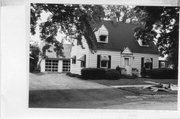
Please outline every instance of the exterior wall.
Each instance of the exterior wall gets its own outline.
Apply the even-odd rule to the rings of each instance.
[[[40,70],[41,72],[45,72],[45,59],[43,59],[40,64]]]
[[[133,62],[132,66],[133,68],[137,68],[139,72],[138,71],[140,77],[141,67],[141,58],[144,57],[148,57],[153,58],[153,68],[158,68],[159,64],[158,57],[159,59],[159,56],[155,54],[145,54],[137,53],[133,53],[134,59],[133,57],[133,61],[132,64]]]
[[[86,55],[86,67],[89,67],[88,60],[89,62],[89,55],[88,55],[90,52],[86,41],[84,38],[82,39],[83,49],[81,45],[77,45],[77,41],[75,40],[73,44],[75,45],[72,47],[71,53],[71,57],[76,56],[76,64],[72,64],[72,60],[71,59],[71,64],[70,71],[71,73],[80,74],[81,74],[81,69],[82,69],[81,65],[81,61],[78,61],[78,59],[84,55]]]
[[[124,58],[123,54],[122,56],[120,52],[116,51],[105,51],[102,50],[98,51],[94,54],[90,53],[89,55],[89,59],[88,64],[89,62],[89,68],[97,68],[97,55],[111,55],[111,69],[115,69],[118,65],[123,68],[126,68],[124,64]],[[140,76],[141,68],[141,58],[144,57],[148,57],[153,58],[153,68],[158,68],[159,64],[158,59],[159,56],[154,54],[145,54],[137,53],[133,53],[132,57],[128,57],[130,58],[130,64],[131,68],[137,68],[138,70],[138,76]]]
[[[99,36],[102,35],[107,35],[107,36],[109,35],[108,32],[107,28],[103,25],[95,32],[95,34],[97,41],[97,42],[101,42]],[[108,36],[107,38],[107,40],[104,42],[102,43],[108,43]]]
[[[62,72],[62,67],[63,63],[62,65],[62,60],[59,60],[58,63],[58,72]]]
[[[119,64],[120,68],[122,65],[122,60],[120,52],[116,51],[112,51],[98,50],[97,52],[93,54],[91,53],[89,53],[89,59],[88,64],[89,62],[89,68],[97,68],[97,55],[111,55],[111,69],[115,69]]]

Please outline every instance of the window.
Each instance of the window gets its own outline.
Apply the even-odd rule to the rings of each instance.
[[[99,36],[100,40],[100,41],[105,42],[107,38],[107,35],[101,35]]]
[[[75,55],[72,59],[72,64],[76,64],[76,57]]]
[[[148,42],[141,39],[139,39],[137,40],[140,46],[142,46],[149,47],[149,43]]]
[[[152,62],[148,62],[146,63],[145,64],[145,69],[151,69]]]
[[[125,66],[129,66],[129,58],[124,58],[124,64]]]
[[[45,71],[56,72],[58,71],[58,60],[46,60],[45,67]]]
[[[106,55],[97,55],[97,68],[111,68],[111,56],[109,55],[110,56]]]
[[[103,68],[107,68],[108,66],[108,61],[101,61],[101,67]]]
[[[87,67],[85,66],[86,62],[85,61],[81,61],[81,67]]]
[[[153,58],[142,57],[141,60],[141,68],[143,68],[143,67],[147,70],[149,70],[153,68]]]

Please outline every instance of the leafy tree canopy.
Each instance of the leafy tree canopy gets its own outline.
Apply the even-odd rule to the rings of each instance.
[[[58,32],[62,32],[68,36],[73,39],[77,39],[78,43],[82,45],[81,40],[82,36],[84,36],[88,44],[88,45],[92,52],[96,50],[96,38],[94,34],[94,25],[104,19],[108,19],[112,16],[115,16],[119,22],[125,22],[137,24],[142,24],[137,28],[135,30],[137,39],[141,39],[145,42],[151,42],[155,40],[159,49],[161,55],[169,54],[168,60],[177,68],[178,60],[178,41],[179,35],[178,37],[179,31],[179,7],[164,7],[142,6],[137,6],[131,7],[133,6],[97,5],[63,4],[31,4],[31,33],[35,35],[35,29],[37,25],[37,21],[41,18],[41,14],[43,11],[47,12],[51,14],[49,18],[44,22],[40,24],[40,35],[41,39],[47,42],[52,43],[59,43],[55,38]],[[60,52],[61,48],[56,50]],[[56,46],[61,46],[60,44]]]
[[[67,35],[71,38],[76,38],[81,45],[81,37],[84,36],[90,48],[91,49],[95,49],[96,45],[95,46],[95,41],[96,39],[93,30],[93,24],[100,22],[104,15],[103,7],[99,5],[81,5],[61,4],[31,4],[31,33],[35,35],[35,30],[37,23],[37,21],[41,16],[42,11],[50,12],[52,14],[51,15],[46,22],[41,23],[40,28],[41,36],[40,34],[41,39],[46,41],[47,42],[52,42],[56,41],[55,36],[57,35],[58,31],[59,30]],[[49,37],[51,37],[51,40],[46,40]]]
[[[135,8],[136,12],[139,13],[143,12],[146,13],[145,17],[144,17],[140,20],[143,24],[143,27],[137,28],[136,30],[136,34],[137,38],[140,38],[147,42],[154,41],[152,40],[157,40],[157,45],[161,56],[168,55],[168,56],[167,60],[172,64],[175,66],[173,67],[177,69],[178,65],[178,52],[179,26],[179,7],[144,7],[140,6]]]

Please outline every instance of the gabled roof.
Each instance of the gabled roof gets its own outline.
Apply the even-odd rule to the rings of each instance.
[[[71,58],[71,53],[72,45],[70,44],[63,44],[63,49],[64,47],[63,51],[65,59],[66,58]]]
[[[127,46],[133,53],[137,53],[154,54],[158,54],[158,50],[154,43],[151,43],[149,47],[146,47],[140,46],[136,39],[135,40],[134,33],[134,29],[138,27],[137,25],[125,23],[119,22],[114,23],[111,21],[102,21],[102,23],[97,25],[97,29],[101,27],[103,24],[108,30],[109,35],[108,38],[108,43],[97,43],[97,49],[106,50],[111,50],[120,51],[122,52]]]

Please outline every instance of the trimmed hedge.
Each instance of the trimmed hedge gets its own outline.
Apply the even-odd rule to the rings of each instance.
[[[107,70],[105,75],[106,77],[106,79],[119,79],[120,77],[120,72],[114,69],[109,69],[111,70]]]
[[[176,79],[177,77],[177,70],[167,68],[163,68],[161,69],[153,69],[149,71],[148,71],[147,75],[151,78],[156,79]]]
[[[69,72],[65,74],[71,77],[75,77],[79,78],[82,77],[78,74],[76,74]]]
[[[101,79],[105,78],[105,71],[106,73],[105,69],[97,68],[85,68],[81,70],[81,75],[83,79]]]
[[[110,69],[106,70],[101,68],[85,68],[81,70],[81,75],[83,79],[118,79],[120,77],[120,73],[116,70],[114,69]]]

